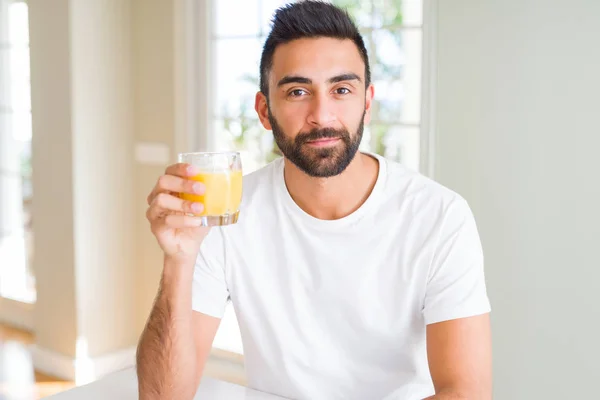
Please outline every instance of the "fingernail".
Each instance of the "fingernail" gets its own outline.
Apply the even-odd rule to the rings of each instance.
[[[196,175],[200,172],[198,167],[191,165],[187,167],[187,171],[188,175]]]
[[[192,207],[192,209],[195,213],[199,213],[202,212],[203,208],[203,205],[200,203],[193,203],[191,207]]]
[[[193,191],[198,194],[203,194],[204,192],[204,185],[200,183],[195,183],[193,186]]]

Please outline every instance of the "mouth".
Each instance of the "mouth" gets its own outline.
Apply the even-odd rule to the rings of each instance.
[[[333,145],[337,143],[340,139],[341,138],[322,138],[320,139],[314,140],[306,142],[306,144],[307,144],[314,147],[325,147]]]

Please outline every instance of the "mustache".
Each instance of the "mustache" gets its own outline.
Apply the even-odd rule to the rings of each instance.
[[[345,130],[338,130],[331,128],[324,128],[322,129],[314,129],[309,132],[304,133],[300,133],[296,136],[295,141],[298,144],[303,144],[307,142],[321,139],[336,138],[341,138],[345,140],[349,137],[349,133]]]

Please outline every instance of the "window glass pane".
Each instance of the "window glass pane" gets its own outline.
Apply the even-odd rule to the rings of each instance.
[[[22,143],[25,143],[23,151],[28,151],[31,144],[32,130],[31,112],[13,112],[12,115],[12,135],[15,140]]]
[[[293,1],[279,0],[262,0],[259,4],[260,9],[261,21],[261,30],[260,35],[265,36],[270,32],[272,18],[276,9],[288,3],[290,3]]]
[[[34,302],[36,297],[35,288],[35,280],[32,269],[32,251],[33,245],[31,211],[32,196],[31,175],[31,127],[28,36],[28,22],[27,7],[24,2],[9,4],[7,16],[8,22],[7,37],[1,38],[8,44],[2,49],[0,68],[0,87],[7,88],[0,93],[0,171],[0,295],[21,301]]]
[[[384,26],[399,26],[403,25],[418,26],[422,24],[423,16],[423,0],[374,0],[370,1],[364,0],[331,0],[332,3],[347,10],[350,15],[359,26],[363,28],[378,28]]]
[[[375,30],[373,34],[373,46],[375,51],[371,53],[372,59],[372,72],[376,103],[374,107],[373,117],[374,121],[387,121],[391,122],[420,123],[422,62],[421,57],[422,35],[420,31],[406,30]]]
[[[359,27],[371,27],[373,24],[373,1],[357,0],[332,0],[331,3],[340,7],[347,10],[348,13]]]
[[[422,24],[423,12],[423,0],[374,0],[374,16],[373,18],[375,27],[388,26],[402,26],[400,25],[418,26]]]
[[[10,71],[12,80],[25,81],[29,81],[30,73],[29,69],[30,67],[29,52],[29,48],[25,45],[11,45],[10,50],[11,55],[10,60]]]
[[[372,118],[373,122],[386,122],[403,120],[402,119],[405,101],[405,93],[404,86],[402,81],[390,81],[378,80],[373,82],[375,89],[375,97],[372,112]]]
[[[214,115],[218,117],[240,118],[241,116],[256,117],[254,109],[254,99],[259,87],[259,67],[262,42],[257,38],[250,39],[224,39],[216,40],[215,46],[216,50],[216,64],[215,69],[217,102],[213,109]]]
[[[406,67],[409,63],[421,69],[422,38],[422,34],[420,30],[390,30],[380,29],[372,32],[372,47],[370,55],[372,59],[374,77],[388,79],[403,79],[406,74]],[[409,77],[414,78],[411,74]]]
[[[220,37],[225,36],[258,36],[259,32],[259,22],[260,18],[259,9],[259,0],[220,0],[214,2],[216,9],[216,14],[215,35]]]
[[[249,173],[265,165],[279,156],[273,139],[272,132],[264,129],[257,117],[252,118],[222,118],[213,120],[213,130],[216,134],[217,148],[225,150],[234,148],[241,151],[244,174]]]
[[[418,172],[420,156],[419,152],[420,146],[420,131],[418,127],[378,124],[365,125],[365,133],[363,139],[363,149],[382,155],[387,158],[401,163]]]
[[[12,47],[16,47],[27,48],[29,40],[28,19],[28,9],[26,3],[22,2],[16,2],[9,5],[9,18],[10,20],[8,28],[9,41]]]

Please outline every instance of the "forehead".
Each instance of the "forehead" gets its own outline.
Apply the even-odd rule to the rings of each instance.
[[[273,62],[269,79],[271,83],[276,82],[281,78],[288,75],[297,75],[309,78],[316,82],[324,81],[340,73],[352,72],[358,75],[364,82],[365,66],[355,43],[348,39],[324,38],[302,38],[277,46],[273,56]]]

